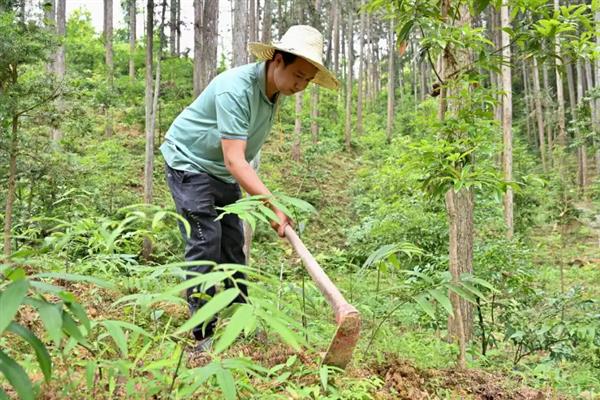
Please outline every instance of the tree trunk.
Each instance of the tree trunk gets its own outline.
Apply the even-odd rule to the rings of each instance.
[[[340,64],[339,65],[340,42],[340,10],[338,6],[338,0],[332,0],[333,16],[333,69],[335,74],[339,74],[339,70]]]
[[[173,58],[178,56],[176,45],[177,47],[177,25],[178,21],[177,20],[177,16],[178,6],[179,0],[170,0],[170,21],[169,26],[170,30],[169,41],[170,53]]]
[[[535,106],[537,123],[539,143],[539,149],[544,173],[547,172],[547,167],[545,145],[545,129],[544,125],[540,84],[539,70],[538,67],[537,58],[533,56],[533,66],[532,64],[533,72],[534,100]]]
[[[352,12],[349,12],[348,18],[347,35],[347,46],[348,50],[347,63],[346,86],[346,108],[345,131],[345,146],[347,151],[351,151],[351,140],[352,132],[351,134],[352,122],[352,78],[353,56],[352,45],[353,41],[352,37],[353,25],[353,17]]]
[[[144,203],[149,204],[153,201],[153,174],[154,152],[153,107],[154,102],[153,95],[153,45],[154,23],[154,0],[147,0],[146,10],[146,58],[145,62],[146,66],[145,83],[145,134],[146,138],[145,149],[144,184]],[[142,255],[145,260],[149,259],[152,249],[151,241],[146,237],[144,240]]]
[[[587,156],[585,142],[581,131],[577,129],[576,133],[579,142],[578,149],[578,183],[581,194],[584,196],[586,195],[587,181],[586,173],[587,171]],[[581,58],[578,58],[576,64],[577,73],[576,75],[577,97],[577,108],[581,109],[583,103],[584,91],[583,81],[584,75]]]
[[[364,64],[365,72],[365,88],[367,108],[370,110],[370,106],[372,99],[372,83],[370,79],[371,75],[370,75],[372,59],[371,27],[371,16],[368,12],[366,16],[365,31],[366,38],[365,65]]]
[[[292,147],[291,156],[293,160],[297,162],[300,161],[301,155],[301,146],[302,124],[302,115],[303,96],[303,92],[295,93],[295,114],[294,137],[294,142]]]
[[[364,40],[366,25],[366,10],[361,10],[360,16],[359,51],[359,65],[357,87],[357,121],[356,123],[357,135],[363,135],[363,96],[364,78],[365,54],[364,48],[365,38]],[[361,7],[365,6],[365,0],[361,0]]]
[[[129,0],[129,48],[130,52],[129,57],[129,77],[132,82],[135,80],[135,63],[134,58],[136,46],[136,15],[137,11],[136,6],[136,0]]]
[[[389,47],[388,62],[388,77],[387,110],[387,119],[386,134],[387,142],[391,144],[393,129],[395,94],[395,75],[394,77],[395,69],[394,61],[395,47],[394,38],[395,34],[394,25],[394,20],[390,18],[388,40]]]
[[[524,92],[524,96],[526,108],[526,120],[527,138],[529,143],[534,144],[536,143],[536,136],[532,133],[531,120],[531,116],[533,113],[533,108],[531,104],[531,93],[527,65],[526,61],[522,61],[522,69]]]
[[[194,59],[193,82],[193,95],[195,99],[201,92],[202,88],[202,63],[203,47],[202,28],[203,6],[204,0],[194,0]]]
[[[272,10],[271,6],[272,0],[264,0],[264,13],[262,29],[262,37],[261,41],[264,43],[271,43],[271,33],[272,15],[271,17]]]
[[[177,56],[181,55],[181,49],[180,45],[181,39],[181,23],[182,25],[181,18],[181,0],[177,1],[177,17],[176,22],[177,20],[176,31],[177,36],[176,43],[176,50]]]
[[[112,93],[114,72],[113,51],[113,0],[104,0],[104,29],[105,51],[105,56],[107,71],[107,81],[109,89],[109,93]],[[112,136],[113,131],[110,101],[105,107],[106,116],[105,135],[108,137]]]
[[[233,30],[233,57],[232,66],[235,67],[248,63],[248,54],[247,50],[248,36],[248,30],[244,28],[248,26],[248,7],[247,0],[235,0],[234,2],[235,6],[233,19],[234,21],[233,26],[240,28],[237,30]]]
[[[512,141],[512,89],[511,52],[509,35],[505,30],[511,28],[509,18],[509,9],[507,4],[503,3],[501,7],[501,33],[502,55],[503,61],[501,71],[502,77],[503,103],[502,119],[503,133],[503,167],[504,179],[507,183],[512,181],[512,160],[513,156]],[[509,185],[504,196],[504,218],[507,230],[506,233],[508,238],[512,239],[514,233],[513,210],[513,193],[512,189]]]
[[[58,0],[56,12],[56,32],[58,37],[64,39],[66,31],[66,7],[65,0]],[[65,55],[65,48],[63,43],[57,48],[54,65],[56,77],[61,83],[63,86],[66,72]],[[63,96],[59,96],[56,101],[58,114],[63,114],[65,106]],[[52,133],[52,138],[53,142],[58,142],[62,137],[62,132],[60,128],[53,128]]]
[[[4,238],[3,253],[6,259],[12,252],[12,232],[13,210],[15,198],[16,188],[17,163],[18,145],[18,129],[19,117],[15,114],[12,118],[12,131],[10,143],[9,166],[9,173],[7,185],[7,193],[4,222]],[[16,84],[17,79],[16,70],[16,66],[14,66],[13,75],[13,83]]]
[[[47,5],[44,9],[44,22],[47,30],[52,34],[56,33],[56,25],[55,27],[56,19],[56,9],[55,0],[46,0]],[[55,69],[54,65],[56,58],[56,56],[50,57],[46,66],[47,73],[55,73]]]
[[[453,188],[447,191],[445,198],[449,227],[449,269],[454,283],[459,282],[461,273],[471,273],[472,269],[474,196],[472,188],[463,188],[456,192]],[[465,357],[466,349],[466,343],[470,339],[472,330],[472,308],[470,304],[455,293],[450,291],[449,296],[453,306],[454,316],[450,316],[448,322],[448,330],[450,337],[458,339],[459,349],[458,366],[463,369],[466,365]],[[441,70],[441,76],[446,83],[452,85],[453,81],[461,78],[457,72],[470,63],[470,52],[466,49],[455,49],[449,43],[443,51]],[[444,84],[441,89],[440,97],[439,118],[443,122],[447,112],[457,113],[459,105],[453,99],[456,95],[449,92],[457,89],[447,89]],[[452,22],[457,26],[470,26],[470,16],[468,8],[463,4],[458,13],[460,19]],[[442,20],[447,22],[450,0],[442,0]]]
[[[199,91],[200,92],[205,89],[212,79],[216,76],[217,60],[218,32],[218,20],[219,0],[204,0],[202,31],[202,46],[201,79]]]
[[[600,135],[600,97],[594,100],[594,102],[591,106],[596,109],[597,120],[597,124],[594,128],[596,138]],[[596,48],[600,48],[600,8],[595,12],[594,16],[596,32]],[[595,60],[595,69],[594,67],[595,75],[595,88],[600,90],[600,58]],[[600,143],[596,142],[596,171],[599,176],[600,174]]]
[[[561,73],[562,61],[560,57],[561,53],[560,37],[558,33],[555,39],[555,52],[558,57],[555,58],[556,89],[558,110],[558,133],[557,138],[559,146],[565,147],[567,143],[566,136],[565,107],[563,82]],[[554,9],[555,13],[560,12],[560,7],[559,0],[554,0]]]

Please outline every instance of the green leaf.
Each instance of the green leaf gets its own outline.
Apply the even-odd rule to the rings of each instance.
[[[451,283],[446,284],[447,288],[452,291],[465,300],[475,305],[476,305],[476,300],[474,296],[470,293],[464,290],[463,288]]]
[[[86,329],[89,332],[91,328],[90,325],[90,321],[87,316],[86,312],[80,304],[76,302],[68,302],[70,303],[66,303],[68,308],[73,314]]]
[[[462,286],[477,297],[485,301],[487,301],[485,295],[480,291],[472,284],[468,282],[463,281],[461,284]]]
[[[32,346],[46,382],[49,382],[50,378],[51,378],[52,364],[50,356],[45,346],[30,330],[12,321],[7,330],[20,336]]]
[[[327,392],[328,382],[328,374],[329,370],[327,366],[326,365],[322,365],[319,371],[320,380],[324,391]]]
[[[65,332],[70,336],[80,343],[86,343],[86,341],[74,320],[68,313],[64,312],[62,315],[62,319],[63,321],[62,326]]]
[[[11,283],[0,293],[0,336],[12,321],[25,297],[30,283],[26,280],[19,280]]]
[[[21,400],[34,400],[34,394],[32,384],[28,376],[23,368],[1,350],[0,351],[0,370],[15,390]]]
[[[224,398],[228,400],[237,400],[237,394],[236,390],[235,383],[232,373],[228,370],[223,368],[219,368],[215,374],[217,379],[217,383],[218,383],[223,393]]]
[[[214,350],[215,353],[220,353],[229,347],[244,329],[254,316],[253,311],[251,306],[247,304],[241,304],[230,319],[224,332],[216,344]]]
[[[217,294],[203,306],[185,323],[175,332],[176,335],[188,331],[209,319],[226,307],[239,295],[240,291],[236,288],[230,288]]]
[[[8,396],[4,390],[0,387],[0,400],[10,400]]]
[[[428,292],[431,296],[441,304],[449,315],[454,316],[453,312],[453,308],[449,298],[446,294],[437,289],[430,289]]]
[[[119,350],[124,358],[128,359],[128,348],[127,339],[123,330],[121,326],[115,321],[110,320],[108,321],[102,321],[101,324],[105,327],[119,349]]]
[[[415,300],[415,301],[431,318],[435,320],[435,312],[433,308],[429,302],[426,298],[425,295],[420,295],[412,298]]]
[[[40,301],[36,306],[37,308],[43,324],[51,340],[58,346],[60,342],[62,335],[62,309],[59,305]]]
[[[44,278],[59,279],[68,281],[81,282],[88,282],[107,289],[116,290],[116,286],[112,283],[95,277],[84,275],[63,273],[57,272],[47,272],[33,275],[33,278]]]
[[[301,339],[298,335],[291,330],[277,318],[272,315],[266,313],[262,310],[258,310],[258,313],[262,318],[284,341],[284,342],[292,347],[296,350],[300,350],[300,346],[299,342]]]

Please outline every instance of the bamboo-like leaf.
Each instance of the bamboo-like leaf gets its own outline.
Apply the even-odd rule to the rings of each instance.
[[[453,312],[453,308],[449,298],[446,294],[437,289],[430,289],[428,292],[432,297],[440,303],[449,315],[454,316]]]
[[[119,349],[119,350],[124,358],[128,358],[128,348],[127,339],[124,332],[122,328],[119,324],[114,321],[108,320],[110,321],[102,321],[101,324],[105,327]]]
[[[420,295],[413,297],[413,298],[418,305],[433,319],[435,319],[435,312],[433,308],[429,302],[426,298],[425,295]]]
[[[219,339],[214,348],[214,353],[219,353],[227,349],[239,335],[253,318],[254,317],[252,307],[247,304],[241,304],[230,319],[222,335]]]
[[[98,278],[86,275],[72,274],[65,273],[59,272],[47,272],[33,275],[32,278],[43,278],[60,279],[68,281],[81,282],[88,282],[107,289],[115,290],[116,286],[112,283]]]
[[[476,305],[476,300],[474,296],[470,293],[466,291],[461,287],[454,284],[450,282],[445,285],[449,288],[448,289],[454,292],[462,298],[467,301],[475,305]]]
[[[34,400],[34,394],[31,381],[23,368],[1,350],[0,351],[0,370],[17,393],[21,400]]]
[[[224,398],[228,400],[237,400],[237,394],[236,390],[235,383],[232,373],[228,370],[223,368],[219,368],[215,373],[217,380],[217,382],[223,392]]]
[[[327,392],[328,384],[328,374],[329,370],[327,365],[322,365],[319,371],[320,380],[324,391]]]
[[[185,323],[178,329],[176,330],[175,334],[179,334],[190,330],[194,327],[199,325],[207,320],[229,305],[240,293],[239,289],[235,288],[230,288],[217,294],[207,303],[203,306]]]
[[[68,305],[67,306],[72,313],[86,329],[89,332],[91,328],[90,325],[90,321],[88,317],[86,312],[80,304],[76,302],[70,302],[66,304]]]
[[[51,340],[58,346],[62,336],[62,315],[63,311],[60,305],[40,301],[35,304],[43,324]]]
[[[295,333],[282,323],[276,318],[271,315],[265,313],[261,310],[257,310],[259,315],[261,315],[262,318],[284,341],[284,342],[292,347],[296,350],[300,350],[300,344],[301,338]]]
[[[8,331],[12,332],[20,336],[32,346],[36,355],[37,360],[46,382],[50,381],[52,370],[52,364],[50,356],[46,348],[42,342],[28,329],[19,324],[13,322],[8,326]]]
[[[29,282],[26,280],[18,280],[9,284],[0,294],[0,336],[11,322],[15,316],[27,293]]]

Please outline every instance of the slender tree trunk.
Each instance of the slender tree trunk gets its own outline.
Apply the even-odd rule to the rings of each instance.
[[[12,252],[12,234],[13,212],[16,189],[17,165],[18,143],[18,136],[19,116],[15,114],[12,117],[12,128],[10,141],[9,164],[9,172],[7,186],[7,192],[4,219],[4,234],[3,253],[6,259]],[[13,85],[16,85],[18,76],[17,65],[11,65],[11,76]]]
[[[219,0],[204,0],[202,31],[202,50],[201,73],[201,79],[199,92],[203,91],[210,82],[216,75],[217,61],[218,33],[218,20]]]
[[[104,29],[105,51],[105,58],[107,70],[107,81],[110,93],[112,93],[114,72],[113,51],[113,0],[104,0]],[[111,109],[111,101],[108,102],[110,103],[106,105],[105,112],[106,116],[105,135],[108,137],[112,136],[113,132]]]
[[[558,133],[557,138],[559,146],[565,147],[567,143],[566,136],[565,107],[563,82],[561,73],[562,61],[560,57],[561,53],[560,37],[558,33],[555,39],[555,53],[559,56],[555,58],[556,89],[558,110]],[[554,0],[554,11],[559,13],[560,7],[559,0]]]
[[[472,273],[474,195],[472,188],[463,188],[458,191],[453,189],[448,190],[445,197],[449,228],[449,268],[454,284],[458,282],[462,273]],[[455,73],[465,65],[469,65],[471,56],[467,49],[454,49],[450,44],[443,50],[441,76],[446,84],[450,85],[449,90],[444,84],[441,89],[440,100],[439,117],[441,121],[445,120],[447,112],[456,113],[460,105],[453,101],[453,94],[447,92],[457,90],[453,88],[453,81],[460,79],[460,75]],[[463,369],[466,365],[465,357],[466,351],[466,343],[470,339],[472,330],[472,306],[467,302],[452,292],[448,294],[453,306],[454,315],[449,317],[448,324],[449,336],[458,339],[459,350],[458,366]],[[470,26],[471,19],[468,8],[464,5],[459,10],[460,19],[452,22],[457,26]],[[442,0],[442,20],[447,22],[450,0]]]
[[[545,145],[546,147],[545,134],[545,130],[543,116],[541,93],[539,71],[538,67],[537,58],[533,56],[533,66],[532,64],[533,72],[534,100],[535,106],[537,123],[539,143],[539,147],[542,164],[544,172],[547,172],[546,152]]]
[[[365,70],[365,74],[364,81],[365,79],[366,106],[370,111],[370,106],[372,99],[372,83],[370,79],[370,75],[372,59],[371,29],[371,16],[368,12],[366,15],[365,30],[366,39],[365,60],[365,64],[364,66]]]
[[[388,42],[389,46],[388,63],[388,77],[387,110],[387,121],[386,132],[387,142],[391,144],[393,131],[394,114],[395,92],[395,75],[394,77],[395,69],[394,61],[395,47],[394,38],[395,34],[394,25],[394,20],[390,19],[389,25]]]
[[[234,0],[235,7],[234,12],[234,26],[240,28],[233,31],[233,60],[232,65],[233,67],[240,66],[248,62],[248,54],[247,50],[248,36],[248,31],[243,28],[248,26],[248,5],[247,0]]]
[[[145,154],[144,183],[144,203],[151,204],[153,197],[153,189],[152,185],[153,167],[154,135],[152,116],[153,118],[153,105],[154,101],[153,88],[153,57],[154,11],[154,0],[147,0],[146,25],[146,57],[145,61],[146,67],[145,82],[146,86],[145,91],[145,112],[146,116],[145,123],[145,133],[146,137]]]
[[[181,24],[182,26],[181,17],[181,0],[178,0],[177,3],[176,34],[177,35],[176,42],[176,50],[177,56],[181,56],[181,48],[180,44],[181,40]]]
[[[178,55],[176,45],[177,47],[177,18],[178,4],[180,0],[170,0],[170,21],[169,26],[170,30],[169,41],[170,52],[172,57],[176,57]]]
[[[46,6],[44,9],[44,22],[47,29],[49,33],[56,33],[56,9],[55,0],[46,0]],[[55,73],[55,69],[54,65],[56,58],[56,56],[49,58],[48,62],[46,66],[47,73]]]
[[[584,196],[586,195],[587,181],[586,173],[587,171],[587,155],[585,141],[581,132],[577,129],[576,134],[577,134],[579,143],[578,148],[578,183],[581,194]],[[579,109],[582,107],[584,94],[584,88],[583,84],[584,74],[581,58],[578,58],[576,64],[577,73],[576,77],[577,95],[577,108]]]
[[[531,117],[533,113],[533,108],[531,104],[531,93],[529,80],[529,76],[527,66],[527,64],[524,60],[522,63],[522,72],[523,78],[524,94],[526,109],[526,120],[527,138],[529,143],[536,144],[536,136],[532,132],[531,122],[532,118]]]
[[[194,0],[194,59],[193,82],[193,94],[195,99],[201,92],[202,88],[202,74],[203,52],[202,23],[204,0]]]
[[[364,46],[365,42],[366,16],[366,10],[361,10],[360,16],[359,51],[359,65],[357,87],[357,119],[356,126],[358,135],[363,135],[363,99],[364,77],[365,55]],[[361,7],[365,6],[365,0],[361,0]]]
[[[271,6],[272,2],[271,0],[264,0],[264,13],[262,29],[262,37],[261,41],[264,43],[271,43],[271,33],[272,15],[271,17],[272,10]]]
[[[353,41],[352,37],[353,17],[352,12],[348,13],[347,46],[348,50],[347,63],[346,86],[346,108],[345,131],[345,144],[347,152],[351,150],[351,142],[352,134],[351,130],[352,126],[352,78],[353,56],[352,45]]]
[[[129,57],[129,77],[132,82],[135,80],[135,63],[134,58],[136,47],[136,11],[137,13],[136,4],[136,0],[129,0],[129,48],[130,52]]]
[[[257,42],[256,31],[256,24],[257,18],[255,4],[255,0],[249,0],[248,9],[248,42]],[[249,53],[248,58],[249,62],[254,62],[254,56]]]
[[[333,69],[336,74],[339,74],[340,66],[339,62],[340,44],[340,10],[338,4],[338,0],[332,0],[333,16]]]
[[[550,121],[554,119],[554,112],[551,99],[554,97],[553,89],[550,83],[548,68],[548,62],[544,60],[541,63],[544,90],[542,91],[543,99],[543,106],[545,118],[545,121]],[[548,151],[547,156],[548,166],[552,166],[554,164],[553,159],[553,122],[545,123],[547,144],[548,146]],[[542,45],[544,51],[547,51],[546,46]]]
[[[303,92],[295,93],[295,114],[294,137],[294,143],[292,147],[291,156],[293,160],[297,162],[300,161],[301,155],[301,147],[302,125],[302,116],[303,96]]]
[[[65,53],[64,43],[57,47],[55,58],[55,62],[54,65],[56,77],[61,83],[63,86],[66,72]],[[64,39],[66,31],[66,7],[65,0],[58,0],[56,12],[56,32],[58,37]],[[62,137],[62,132],[60,128],[53,128],[52,133],[52,139],[56,144]],[[61,115],[64,111],[65,105],[62,96],[59,96],[56,101],[57,110]]]
[[[506,30],[511,28],[509,17],[509,6],[504,2],[501,7],[501,24],[502,30],[501,34],[502,52],[503,61],[501,71],[502,76],[503,102],[502,122],[503,130],[503,167],[504,179],[507,183],[512,181],[512,161],[513,157],[512,140],[512,80],[510,39]],[[509,185],[504,196],[504,218],[507,230],[506,233],[508,238],[512,239],[514,232],[513,209],[513,193],[512,189]]]

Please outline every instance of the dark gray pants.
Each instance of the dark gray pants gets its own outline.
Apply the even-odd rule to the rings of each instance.
[[[224,263],[245,264],[245,256],[243,252],[244,237],[242,223],[237,215],[231,214],[224,216],[221,220],[215,221],[218,215],[217,207],[222,207],[233,203],[239,199],[241,195],[240,189],[237,183],[232,184],[221,181],[206,173],[195,173],[173,169],[166,164],[166,175],[168,184],[176,206],[177,212],[185,218],[190,225],[191,233],[188,237],[182,223],[178,224],[185,243],[185,261],[209,260],[220,264]],[[187,289],[187,300],[192,314],[207,302],[206,296],[191,296],[195,293],[200,293],[201,287],[195,287]],[[216,322],[216,316],[205,327],[203,332],[202,326],[195,327],[193,331],[195,338],[199,340],[212,335]],[[203,265],[190,267],[191,272],[203,273],[211,272],[211,266]],[[242,292],[233,302],[244,302],[247,295],[247,286],[238,284]],[[215,293],[215,286],[206,289],[203,294],[213,297]],[[245,274],[236,272],[234,279],[245,279]],[[231,280],[224,283],[228,288],[234,286]],[[188,279],[194,276],[189,274]]]

